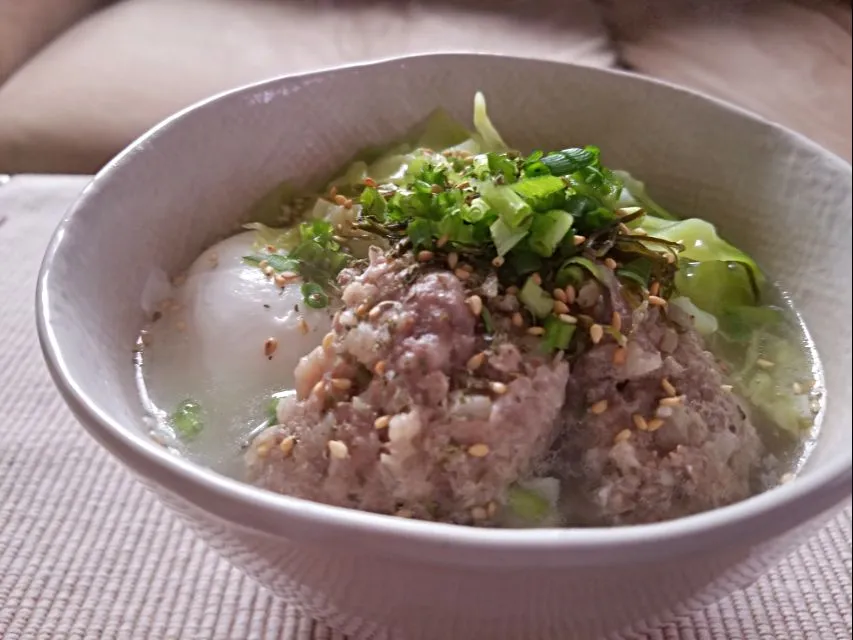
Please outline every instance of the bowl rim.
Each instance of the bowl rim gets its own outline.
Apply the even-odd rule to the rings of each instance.
[[[776,533],[790,529],[830,509],[851,495],[852,457],[850,453],[789,483],[722,508],[659,523],[613,527],[528,529],[516,530],[479,528],[410,520],[321,504],[260,489],[174,455],[150,439],[125,426],[101,409],[72,375],[65,351],[51,325],[52,267],[55,256],[63,250],[67,230],[95,192],[126,164],[135,151],[202,109],[214,108],[223,101],[261,90],[272,90],[286,82],[305,81],[337,73],[437,57],[450,62],[464,58],[484,58],[581,69],[585,72],[615,75],[627,82],[641,83],[710,101],[720,108],[782,132],[819,154],[832,158],[849,171],[851,164],[802,135],[740,107],[696,91],[626,71],[508,55],[483,53],[445,52],[390,57],[270,78],[217,93],[174,113],[141,135],[97,172],[66,213],[53,234],[40,267],[36,289],[36,321],[38,337],[48,369],[62,396],[86,431],[132,469],[206,511],[238,525],[277,536],[289,534],[286,524],[308,528],[322,527],[332,535],[366,535],[380,543],[397,540],[409,546],[444,551],[458,559],[458,552],[491,551],[510,561],[508,554],[568,552],[589,555],[590,562],[599,557],[629,557],[637,553],[666,553],[661,544],[680,542],[694,548],[714,542],[745,540],[743,532],[775,523]],[[260,517],[235,520],[235,511]],[[393,553],[393,545],[382,549]]]

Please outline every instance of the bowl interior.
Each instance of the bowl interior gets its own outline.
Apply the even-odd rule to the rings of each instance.
[[[646,183],[653,197],[682,216],[699,216],[715,222],[725,237],[748,250],[791,296],[804,318],[824,363],[828,401],[824,426],[805,473],[829,464],[849,466],[851,446],[851,233],[851,166],[801,137],[694,94],[621,74],[544,62],[476,55],[443,55],[411,58],[276,80],[227,94],[183,113],[146,135],[107,167],[90,186],[56,236],[42,284],[43,319],[70,379],[102,412],[124,428],[140,434],[145,431],[130,354],[144,319],[139,301],[149,271],[158,267],[174,274],[187,267],[203,248],[237,228],[250,205],[283,179],[295,184],[321,180],[362,148],[394,140],[439,105],[467,124],[475,90],[484,91],[493,121],[510,144],[523,150],[595,144],[602,148],[605,164],[629,170]]]

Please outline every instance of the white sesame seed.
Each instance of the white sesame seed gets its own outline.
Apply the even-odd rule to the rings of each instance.
[[[352,386],[352,380],[345,378],[332,378],[329,383],[336,389],[344,391],[349,390]]]
[[[295,445],[295,437],[291,435],[284,438],[279,445],[280,450],[285,457],[289,456],[292,452]]]
[[[477,458],[482,458],[488,455],[490,450],[487,444],[482,443],[478,443],[470,446],[466,452],[471,456]]]
[[[602,340],[604,333],[603,327],[596,323],[590,326],[589,332],[590,338],[593,344],[597,344]]]
[[[540,336],[544,335],[545,331],[544,327],[536,326],[532,326],[527,329],[527,334],[534,336]]]
[[[622,429],[614,438],[614,442],[619,443],[624,442],[628,440],[632,437],[632,432],[628,429]]]
[[[349,456],[348,446],[343,442],[339,440],[331,440],[327,442],[329,453],[332,458],[340,460],[345,459]]]
[[[662,427],[665,423],[663,419],[658,418],[654,418],[648,421],[647,425],[648,431],[652,432],[656,431]]]
[[[488,517],[494,517],[497,512],[497,502],[491,501],[486,505],[486,509]]]
[[[483,307],[483,303],[481,298],[477,295],[473,295],[467,299],[466,303],[474,316],[478,316],[482,313]]]
[[[589,406],[589,412],[595,415],[599,415],[603,413],[607,410],[608,406],[608,402],[605,398],[605,400],[601,400]]]
[[[560,314],[558,319],[564,323],[574,325],[578,322],[577,318],[569,314]]]
[[[486,358],[486,353],[480,352],[470,357],[467,362],[466,366],[469,371],[474,371],[480,368],[485,362]]]
[[[498,395],[502,395],[506,393],[508,389],[507,385],[501,382],[494,381],[489,384],[492,392]]]
[[[271,357],[275,353],[278,347],[278,341],[275,337],[270,337],[265,340],[264,345],[264,356]]]
[[[622,326],[622,316],[618,312],[614,311],[612,314],[611,323],[612,328],[617,331],[620,331]]]

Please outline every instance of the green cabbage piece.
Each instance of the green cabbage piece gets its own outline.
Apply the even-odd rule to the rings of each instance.
[[[620,202],[621,206],[637,206],[641,207],[648,213],[658,218],[665,220],[678,220],[678,218],[670,213],[651,199],[647,194],[644,183],[634,177],[626,171],[620,170],[613,170],[613,175],[623,183],[623,189],[621,193]]]
[[[481,92],[476,92],[474,100],[474,108],[473,121],[476,132],[472,137],[478,144],[480,148],[480,152],[503,151],[509,150],[508,146],[503,140],[489,118],[487,111],[485,97]]]

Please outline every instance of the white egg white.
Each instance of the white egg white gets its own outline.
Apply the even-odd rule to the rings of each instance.
[[[304,303],[299,283],[280,288],[256,266],[245,264],[243,257],[253,253],[254,231],[233,236],[211,247],[198,258],[186,274],[186,280],[173,290],[173,302],[165,304],[162,317],[151,325],[142,359],[143,377],[150,400],[167,416],[184,399],[192,399],[201,404],[205,426],[201,434],[187,445],[188,454],[224,471],[234,463],[239,443],[264,417],[271,393],[292,388],[294,371],[299,359],[318,345],[331,326],[331,309],[312,309]],[[278,345],[270,356],[264,345],[271,339]]]

